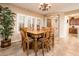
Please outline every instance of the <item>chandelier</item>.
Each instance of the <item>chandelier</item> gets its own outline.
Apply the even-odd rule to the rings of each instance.
[[[49,3],[42,3],[39,5],[39,9],[43,11],[48,11],[49,8],[51,8],[51,4]]]

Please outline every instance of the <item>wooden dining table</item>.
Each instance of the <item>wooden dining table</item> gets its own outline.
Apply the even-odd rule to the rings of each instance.
[[[40,36],[40,35],[45,33],[45,31],[41,30],[27,30],[27,33],[31,34],[34,38],[34,43],[35,41],[34,46],[35,56],[37,56],[37,51],[38,49],[37,44],[37,40]]]

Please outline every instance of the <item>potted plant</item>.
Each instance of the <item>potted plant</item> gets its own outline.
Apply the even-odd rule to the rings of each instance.
[[[14,25],[14,17],[15,13],[12,12],[8,7],[4,7],[0,6],[0,33],[3,39],[2,41],[1,39],[1,47],[3,48],[7,47],[11,45],[11,38],[10,37],[12,36]]]

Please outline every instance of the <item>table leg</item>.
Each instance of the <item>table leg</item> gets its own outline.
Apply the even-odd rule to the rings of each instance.
[[[27,57],[29,54],[29,40],[27,43]]]
[[[54,47],[54,34],[52,34],[52,47]]]
[[[35,56],[37,56],[37,37],[35,37]]]
[[[44,57],[44,39],[42,42],[42,53]]]

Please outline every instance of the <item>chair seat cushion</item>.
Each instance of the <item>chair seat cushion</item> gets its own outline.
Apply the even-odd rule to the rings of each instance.
[[[33,42],[33,39],[29,37],[27,38],[29,38],[29,42]]]

